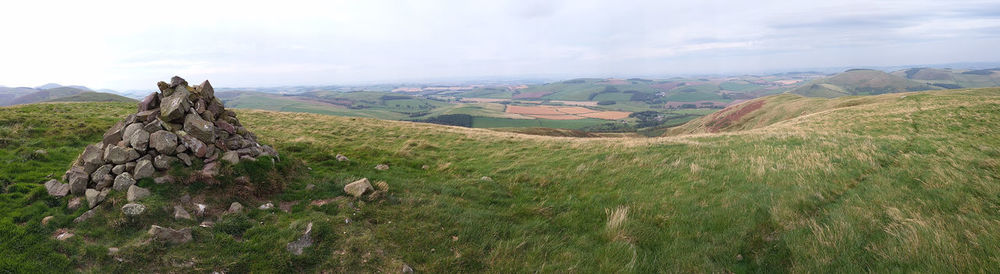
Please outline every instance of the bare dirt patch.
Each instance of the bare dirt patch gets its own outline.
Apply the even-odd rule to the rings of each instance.
[[[590,118],[613,120],[623,119],[628,117],[631,112],[608,111],[602,111],[594,110],[582,107],[577,107],[539,106],[512,106],[508,105],[506,111],[508,113],[524,115],[541,119],[562,120],[572,120]]]
[[[558,120],[574,120],[585,119],[585,117],[578,116],[574,115],[529,115],[529,116],[541,119]]]
[[[577,115],[589,118],[594,118],[612,120],[626,119],[631,112],[607,111],[602,112],[598,112],[581,114]]]
[[[556,110],[563,113],[570,114],[577,114],[590,113],[597,112],[597,111],[581,107],[557,107]]]
[[[746,115],[760,108],[764,105],[764,100],[753,102],[748,104],[735,106],[729,108],[740,108],[738,109],[728,111],[725,109],[712,115],[713,117],[707,124],[709,132],[717,132],[722,129],[731,125]]]
[[[520,106],[508,105],[505,112],[517,114],[534,115],[557,115],[566,114],[556,110],[554,107],[542,106]]]

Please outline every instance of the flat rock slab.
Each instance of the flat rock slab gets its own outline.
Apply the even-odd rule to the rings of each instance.
[[[374,191],[374,189],[367,178],[363,178],[361,179],[346,185],[344,188],[345,192],[354,197],[360,197],[367,192]]]
[[[193,240],[190,228],[186,228],[178,230],[162,227],[153,224],[148,232],[154,240],[174,244],[180,244],[189,242]]]

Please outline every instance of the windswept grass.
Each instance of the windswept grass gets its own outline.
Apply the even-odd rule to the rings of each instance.
[[[1000,264],[997,199],[1000,191],[1000,88],[818,100],[786,95],[767,97],[763,106],[715,134],[699,130],[700,119],[685,127],[686,134],[656,138],[588,138],[554,137],[381,120],[294,113],[241,110],[237,115],[265,143],[274,144],[285,158],[301,161],[308,174],[288,180],[286,191],[269,199],[276,205],[289,204],[290,211],[260,210],[221,219],[215,228],[194,228],[195,242],[177,246],[142,244],[144,225],[170,219],[159,210],[135,225],[112,226],[99,222],[75,226],[70,220],[83,211],[65,211],[65,200],[49,199],[40,185],[48,174],[60,174],[85,144],[98,140],[102,131],[135,106],[123,104],[47,104],[0,109],[0,158],[4,191],[0,197],[0,237],[16,240],[1,242],[0,270],[45,271],[270,272],[397,272],[404,264],[423,272],[994,272]],[[385,189],[375,198],[345,198],[343,185],[364,177]],[[310,222],[316,244],[300,256],[291,255],[283,247],[300,236]],[[55,241],[51,235],[58,228],[70,228],[78,235],[67,241]],[[57,218],[44,227],[39,220],[48,214]],[[108,246],[123,247],[118,255],[107,255]],[[351,157],[349,163],[335,160],[337,153]],[[373,169],[376,164],[389,164],[387,172]],[[32,156],[36,149],[47,149],[46,156]],[[164,189],[154,195],[167,202]],[[195,226],[181,221],[173,226]]]

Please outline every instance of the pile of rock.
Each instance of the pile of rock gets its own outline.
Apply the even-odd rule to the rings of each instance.
[[[170,83],[162,82],[157,83],[160,91],[152,93],[139,103],[137,113],[132,114],[116,124],[105,133],[101,142],[87,146],[63,177],[67,184],[52,180],[44,184],[51,195],[64,196],[70,193],[76,195],[85,195],[92,209],[112,190],[142,193],[142,189],[133,189],[136,179],[153,178],[158,183],[173,182],[169,176],[160,176],[176,162],[190,167],[193,161],[199,159],[206,164],[197,174],[210,177],[217,173],[220,160],[235,163],[243,160],[256,161],[257,157],[270,156],[277,160],[278,152],[271,147],[259,144],[255,135],[242,126],[233,111],[225,109],[221,101],[214,96],[214,90],[208,81],[192,87],[182,78],[174,76]]]

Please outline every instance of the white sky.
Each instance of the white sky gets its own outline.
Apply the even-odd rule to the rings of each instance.
[[[410,81],[447,78],[505,76],[613,76],[718,73],[742,73],[810,67],[867,66],[1000,61],[1000,1],[987,1],[599,1],[303,1],[286,0],[280,1],[175,1],[155,3],[144,1],[3,1],[0,5],[0,86],[35,86],[50,82],[84,85],[92,88],[153,89],[157,81],[179,75],[193,81],[209,79],[217,86],[268,86]]]

